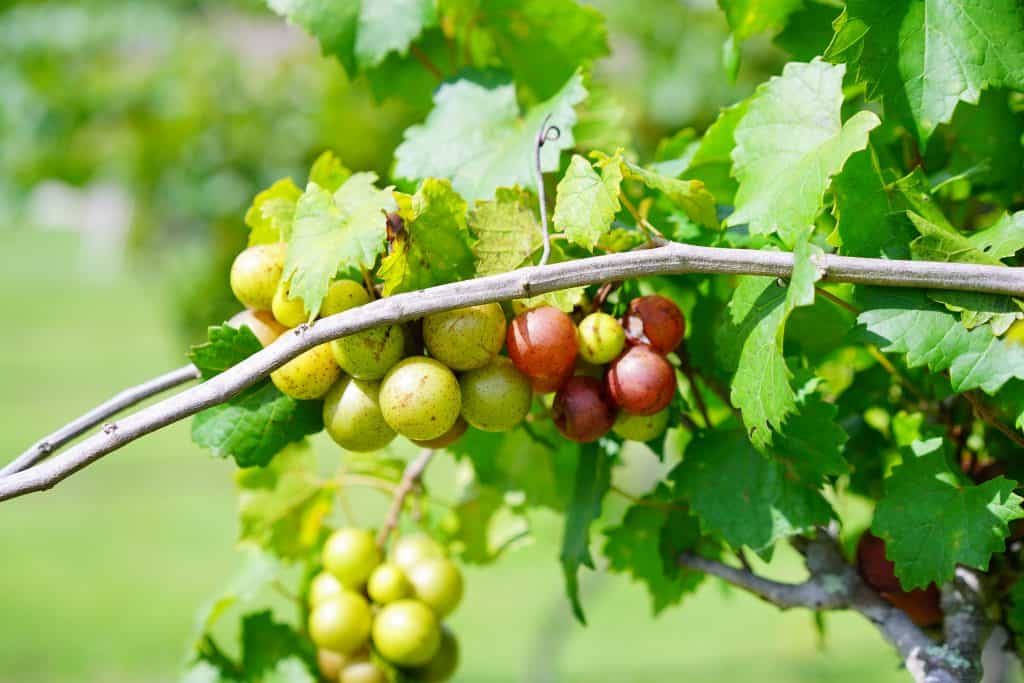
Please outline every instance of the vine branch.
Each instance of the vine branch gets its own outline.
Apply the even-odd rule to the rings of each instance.
[[[473,305],[530,297],[557,290],[651,275],[686,274],[745,274],[788,278],[793,271],[793,253],[707,247],[668,242],[659,247],[520,269],[508,273],[458,282],[391,296],[296,328],[265,348],[213,378],[107,425],[104,429],[57,456],[22,471],[0,478],[0,501],[48,489],[107,454],[139,438],[227,400],[310,348],[366,329],[420,318],[429,314]],[[817,260],[826,281],[887,286],[952,289],[1024,296],[1024,269],[946,262],[904,261],[824,255]],[[181,369],[181,378],[196,370]]]
[[[382,527],[378,534],[376,541],[379,548],[383,549],[390,535],[397,525],[407,497],[414,490],[434,455],[436,450],[427,448],[423,450],[414,460],[410,461],[403,473],[402,479],[395,491],[393,500]]]

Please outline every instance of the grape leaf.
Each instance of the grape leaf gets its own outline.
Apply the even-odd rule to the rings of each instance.
[[[785,26],[789,15],[800,8],[803,0],[718,0],[718,4],[725,13],[730,29],[737,41],[743,41],[762,32],[780,30]]]
[[[385,213],[396,209],[390,188],[378,189],[374,184],[378,177],[373,173],[357,173],[350,176],[333,194],[312,181],[298,201],[291,239],[289,243],[283,279],[291,279],[290,292],[293,297],[301,298],[313,316],[317,314],[331,282],[342,272],[372,269],[386,242]]]
[[[987,228],[971,233],[967,240],[973,247],[996,259],[1004,259],[1015,255],[1019,250],[1024,249],[1024,211],[1019,211],[1013,214],[1004,213],[994,224]]]
[[[497,187],[519,185],[531,188],[535,186],[533,175],[535,139],[543,121],[550,114],[549,124],[557,126],[561,133],[558,140],[546,142],[541,152],[541,168],[546,172],[558,170],[560,151],[574,147],[572,128],[576,121],[574,106],[587,96],[579,74],[571,77],[558,92],[548,100],[531,108],[521,116],[513,84],[502,84],[489,87],[464,79],[442,85],[435,94],[434,107],[423,124],[411,126],[405,131],[403,141],[395,152],[396,163],[394,172],[397,177],[412,179],[438,177],[451,179],[455,190],[468,201],[490,198]]]
[[[683,508],[671,502],[665,487],[661,486],[655,493],[645,497],[642,504],[635,504],[628,509],[620,524],[605,531],[606,539],[602,554],[609,560],[608,570],[631,574],[634,579],[645,584],[650,595],[654,614],[658,614],[666,608],[679,603],[684,595],[695,591],[704,577],[701,573],[682,570],[674,560],[682,551],[695,549],[700,539],[699,522]],[[667,559],[663,555],[662,538],[671,538],[672,550]]]
[[[986,571],[991,554],[1003,551],[1005,540],[1009,533],[1008,522],[1024,517],[1023,499],[1012,492],[1017,484],[1000,476],[979,485],[973,485],[957,472],[951,471],[944,453],[941,438],[915,442],[904,454],[902,464],[894,469],[885,482],[885,494],[877,505],[872,531],[886,541],[887,557],[895,563],[895,572],[905,590],[924,587],[933,582],[940,584],[952,579],[957,563]]]
[[[735,105],[722,109],[717,119],[705,132],[701,139],[687,150],[687,154],[682,157],[683,170],[677,173],[681,178],[700,180],[716,199],[722,204],[732,204],[738,186],[731,174],[732,166],[732,151],[735,146],[735,133],[736,127],[746,114],[750,100],[745,99]]]
[[[468,227],[475,240],[472,249],[476,259],[476,275],[483,276],[504,273],[523,265],[527,260],[542,244],[542,229],[535,212],[536,200],[533,194],[518,187],[496,189],[494,200],[477,200],[468,217]]]
[[[976,292],[946,291],[930,291],[928,295],[930,299],[942,304],[949,311],[960,314],[961,323],[969,330],[986,324],[990,325],[993,333],[998,336],[1006,332],[1015,321],[1024,318],[1021,305],[1012,297]]]
[[[351,177],[352,172],[344,166],[340,159],[334,152],[327,150],[319,155],[311,167],[308,181],[315,183],[322,188],[332,193],[337,191],[345,181]]]
[[[1024,7],[1016,0],[994,0],[984,3],[967,3],[960,0],[894,0],[887,2],[872,0],[849,0],[837,36],[845,30],[859,37],[859,79],[869,82],[869,97],[882,99],[889,117],[904,122],[924,143],[939,124],[950,120],[959,101],[978,103],[982,89],[1003,85],[1024,90]],[[829,54],[841,52],[840,46],[834,45]],[[843,47],[848,49],[850,41],[845,41]]]
[[[249,246],[289,240],[296,203],[302,192],[289,177],[277,181],[268,188],[257,194],[245,215],[245,223],[251,229],[248,241]]]
[[[884,254],[896,258],[907,258],[907,245],[914,236],[913,230],[897,215],[890,196],[882,177],[874,151],[870,147],[852,155],[841,171],[832,181],[838,232],[841,241],[840,252],[844,255],[878,258]]]
[[[193,442],[220,457],[233,457],[239,467],[264,466],[288,444],[320,431],[323,427],[321,401],[299,401],[283,394],[268,380],[264,380],[224,403],[206,409],[194,416],[191,431]]]
[[[587,624],[579,595],[578,572],[581,565],[594,570],[594,563],[590,551],[590,526],[600,515],[603,499],[610,485],[611,459],[596,443],[579,444],[575,482],[572,499],[566,512],[562,547],[560,557],[566,584],[566,592],[571,604],[573,613],[580,623]]]
[[[462,485],[458,503],[453,510],[459,522],[457,535],[449,539],[449,546],[457,553],[463,562],[475,564],[486,564],[497,560],[502,554],[527,538],[530,527],[529,520],[518,501],[521,496],[507,495],[493,487],[481,485],[473,476]]]
[[[222,592],[214,598],[202,604],[196,614],[195,628],[192,635],[194,647],[200,647],[206,633],[212,631],[219,620],[232,606],[248,604],[281,575],[282,565],[278,560],[266,553],[247,549],[243,554],[242,564],[235,572]]]
[[[597,164],[597,170],[582,156],[574,154],[568,168],[557,186],[555,207],[552,220],[556,229],[563,232],[570,241],[591,251],[609,229],[620,208],[619,193],[623,176],[620,157],[609,158]]]
[[[467,203],[453,190],[450,181],[428,178],[414,194],[395,193],[399,214],[404,222],[404,231],[393,241],[391,253],[383,259],[378,274],[384,282],[384,296],[421,289],[473,277],[475,270],[475,261],[466,220]]]
[[[325,532],[324,516],[331,511],[334,489],[319,477],[317,457],[309,444],[300,442],[284,449],[265,467],[244,468],[236,472],[235,479],[238,488],[239,540],[241,544],[253,544],[286,559],[297,559],[305,557],[318,547]]]
[[[821,380],[812,376],[798,381],[802,385],[796,395],[796,411],[787,417],[783,429],[773,435],[770,451],[778,461],[788,465],[801,481],[825,484],[826,477],[834,477],[849,473],[851,468],[842,455],[848,436],[838,421],[838,410],[835,405],[826,402],[817,390]]]
[[[1004,88],[983,90],[978,105],[962,103],[957,106],[950,124],[940,127],[932,138],[927,150],[931,151],[937,142],[948,148],[950,156],[946,174],[955,175],[979,169],[972,181],[972,186],[981,189],[995,189],[1007,195],[1006,204],[1019,185],[1021,171],[1024,167],[1024,145],[1007,144],[1008,140],[1024,139],[1024,120],[1011,104],[1011,96]]]
[[[809,61],[825,52],[834,34],[831,23],[840,15],[840,8],[827,2],[818,2],[814,0],[807,0],[802,7],[789,16],[784,29],[776,35],[773,42],[791,55],[794,61]]]
[[[921,291],[872,288],[858,288],[858,298],[864,310],[857,319],[875,339],[876,344],[885,352],[906,354],[906,362],[910,368],[926,366],[933,372],[949,371],[951,387],[956,393],[979,388],[992,395],[1011,378],[1024,378],[1024,347],[1006,343],[994,335],[987,325],[968,330],[951,314],[932,302]]]
[[[650,188],[664,193],[668,199],[681,208],[692,221],[707,227],[715,227],[719,224],[714,197],[706,190],[702,181],[689,179],[685,180],[667,177],[629,162],[623,162],[623,169],[627,177],[638,180]]]
[[[775,77],[758,88],[735,132],[736,146],[733,152],[734,174],[739,180],[735,211],[728,219],[728,225],[749,224],[751,232],[757,234],[777,233],[789,246],[811,225],[822,206],[822,198],[831,177],[840,171],[848,158],[867,144],[869,131],[880,124],[878,117],[869,111],[858,112],[843,125],[841,118],[843,65],[834,66],[816,60],[809,63],[788,63],[781,77]]]
[[[763,555],[780,539],[808,531],[832,518],[833,514],[831,507],[815,486],[793,477],[783,465],[757,451],[740,430],[721,430],[697,434],[688,446],[684,459],[669,473],[677,494],[686,499],[699,518],[703,531],[719,536],[735,549],[746,546]]]
[[[988,265],[1003,265],[999,260],[974,246],[967,238],[948,225],[936,224],[913,212],[908,212],[908,217],[920,236],[911,243],[911,252],[916,259],[922,260],[970,263]]]
[[[821,276],[811,259],[815,251],[804,236],[798,243],[794,255],[794,273],[786,290],[778,286],[774,277],[742,276],[729,304],[730,324],[723,326],[719,335],[720,352],[727,361],[735,360],[735,369],[730,397],[734,405],[740,409],[751,439],[757,447],[765,447],[771,441],[771,431],[780,429],[786,416],[796,409],[796,396],[789,382],[790,374],[783,355],[783,342],[786,321],[795,307],[811,305],[814,300],[814,284]]]
[[[237,329],[226,324],[208,327],[208,341],[202,344],[192,346],[188,355],[190,360],[199,370],[204,381],[233,366],[262,349],[262,345],[247,325]]]
[[[428,27],[436,23],[436,13],[433,0],[342,0],[335,2],[323,2],[319,0],[267,0],[271,9],[303,28],[320,42],[323,52],[337,57],[351,77],[366,68],[380,64],[388,54],[394,52],[404,55],[413,41]]]

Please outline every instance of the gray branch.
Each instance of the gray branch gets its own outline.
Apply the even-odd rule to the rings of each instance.
[[[111,424],[60,455],[25,470],[0,478],[0,501],[50,488],[75,472],[144,435],[226,401],[304,351],[328,341],[377,326],[411,320],[432,313],[489,302],[530,297],[560,289],[657,274],[745,274],[789,278],[793,268],[792,253],[706,247],[669,243],[655,248],[525,268],[513,272],[444,285],[388,297],[293,330],[268,347],[213,378]],[[968,264],[858,258],[824,255],[815,260],[823,280],[887,286],[937,288],[1024,296],[1024,269]]]
[[[792,584],[769,580],[742,569],[690,553],[683,554],[678,560],[681,566],[712,575],[753,594],[782,609],[801,608],[816,610],[853,610],[868,619],[896,649],[917,683],[976,683],[981,679],[980,653],[988,623],[981,608],[977,580],[969,581],[970,572],[958,570],[957,579],[943,589],[945,644],[939,644],[914,623],[904,612],[888,603],[864,583],[854,568],[846,561],[834,539],[824,531],[806,546],[805,555],[810,577],[802,583]]]

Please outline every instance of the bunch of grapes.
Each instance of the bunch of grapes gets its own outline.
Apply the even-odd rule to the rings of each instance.
[[[356,528],[344,528],[333,532],[323,547],[321,572],[311,580],[308,596],[310,608],[308,632],[317,649],[317,658],[321,676],[326,681],[341,683],[388,683],[401,671],[401,680],[428,683],[440,683],[451,678],[458,665],[458,644],[453,634],[441,621],[459,605],[463,591],[463,576],[438,543],[423,535],[403,536],[395,542],[387,559],[383,558],[371,532]]]

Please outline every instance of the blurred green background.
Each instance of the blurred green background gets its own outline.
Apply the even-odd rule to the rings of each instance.
[[[52,428],[124,387],[183,362],[183,348],[232,309],[225,270],[246,236],[241,217],[253,194],[284,174],[301,181],[311,160],[324,148],[334,148],[350,167],[386,172],[403,127],[423,116],[394,101],[374,102],[365,83],[348,83],[338,65],[320,57],[311,41],[252,2],[0,2],[0,316],[8,326],[1,339],[0,452],[11,458]],[[196,608],[221,588],[236,565],[232,466],[192,447],[183,423],[139,441],[50,491],[0,506],[0,682],[174,681],[182,663]],[[584,587],[590,627],[572,623],[562,593],[556,519],[539,517],[537,541],[486,570],[468,569],[468,596],[452,623],[464,646],[459,681],[474,682],[850,681],[902,681],[896,657],[865,622],[851,615],[829,615],[824,639],[807,613],[785,613],[710,582],[682,606],[653,621],[644,591],[620,577],[589,574]],[[781,65],[782,56],[767,43],[750,42],[737,84],[728,83],[718,58],[726,27],[712,2],[605,1],[614,57],[601,65],[594,82],[610,93],[638,154],[649,155],[660,138],[685,126],[704,127],[720,107],[742,96]],[[359,522],[377,519],[381,501],[358,498]],[[793,558],[782,556],[771,570],[789,578],[799,574]]]

